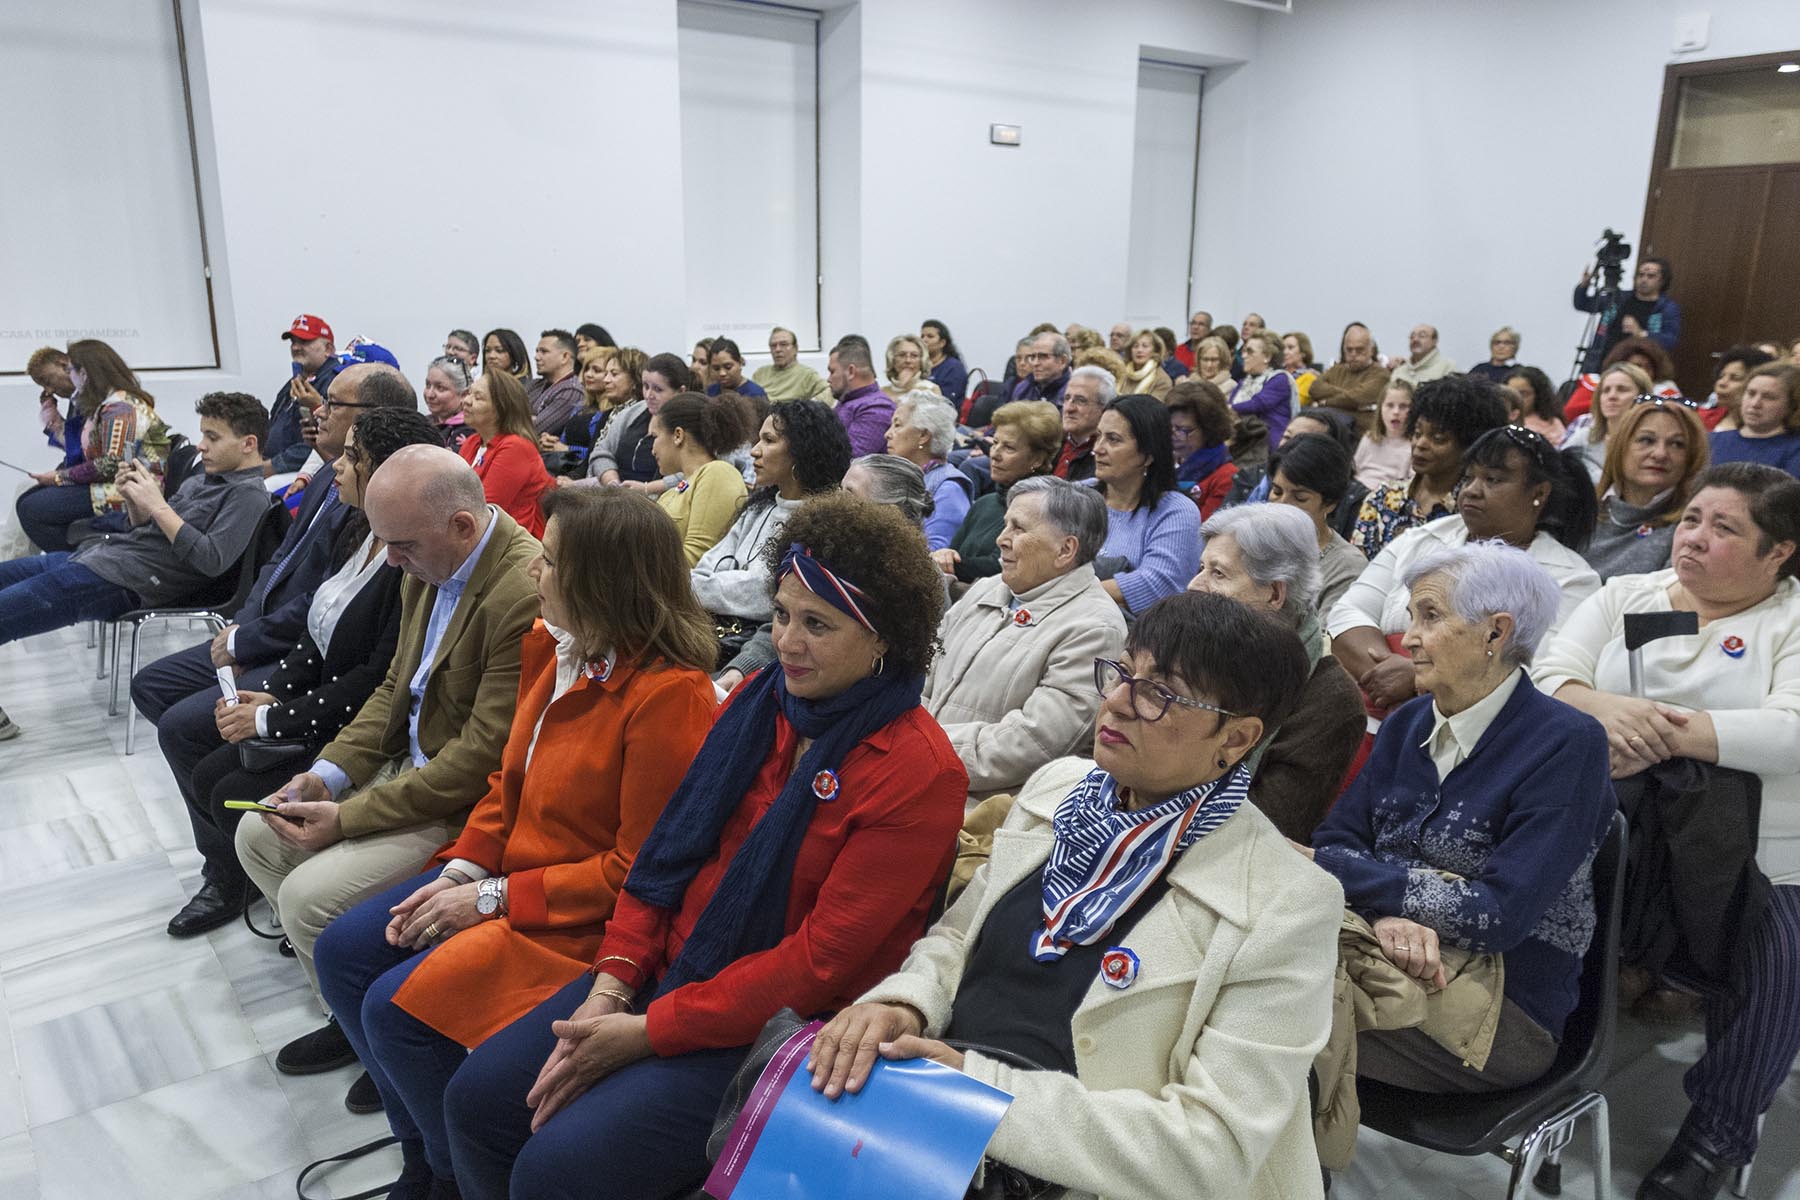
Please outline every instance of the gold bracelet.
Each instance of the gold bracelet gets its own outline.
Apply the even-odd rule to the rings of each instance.
[[[604,988],[591,991],[589,999],[599,996],[605,996],[619,1001],[622,1006],[628,1010],[633,1002],[633,997],[616,989]]]
[[[606,962],[617,961],[625,964],[634,970],[639,970],[639,964],[632,960],[623,956],[611,955],[597,960],[590,969],[590,973],[596,975],[600,974],[600,966]]]

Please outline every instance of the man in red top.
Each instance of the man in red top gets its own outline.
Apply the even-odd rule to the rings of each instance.
[[[1116,385],[1110,373],[1097,366],[1083,366],[1072,372],[1064,392],[1062,410],[1064,441],[1053,471],[1057,477],[1077,482],[1093,477],[1095,468],[1092,450],[1101,414],[1116,395]]]
[[[1211,335],[1213,319],[1211,314],[1202,310],[1194,313],[1190,319],[1187,341],[1175,349],[1175,357],[1192,372],[1196,367],[1196,353],[1200,342]]]

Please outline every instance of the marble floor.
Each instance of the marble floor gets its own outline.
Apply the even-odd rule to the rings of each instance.
[[[317,1025],[319,1017],[297,967],[239,924],[188,942],[167,938],[164,923],[198,885],[198,864],[180,801],[148,726],[141,726],[138,754],[124,756],[125,719],[106,716],[107,682],[94,679],[94,654],[78,628],[0,648],[0,704],[26,732],[0,751],[0,1200],[241,1200],[290,1197],[299,1166],[385,1134],[380,1116],[352,1117],[341,1105],[351,1072],[294,1079],[274,1071],[273,1056],[283,1043]],[[1654,1030],[1626,1019],[1621,1026],[1608,1092],[1613,1134],[1612,1196],[1630,1197],[1685,1111],[1679,1076],[1699,1050],[1699,1030]],[[1336,1200],[1409,1197],[1482,1200],[1504,1196],[1508,1167],[1496,1159],[1462,1160],[1432,1154],[1364,1132],[1355,1164],[1333,1188]],[[1751,1195],[1800,1200],[1800,1082],[1791,1076],[1770,1115]],[[397,1162],[377,1154],[311,1187],[315,1196],[346,1195],[392,1178]],[[1592,1196],[1592,1161],[1583,1132],[1566,1157],[1565,1190],[1570,1197]],[[200,639],[176,626],[148,638],[145,659]]]

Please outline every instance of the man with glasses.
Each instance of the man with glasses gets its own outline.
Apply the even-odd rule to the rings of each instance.
[[[1047,332],[1036,336],[1026,357],[1029,375],[1018,383],[1013,392],[1012,400],[1044,400],[1062,407],[1064,390],[1070,379],[1071,349],[1067,338],[1055,332]]]
[[[1389,372],[1375,362],[1374,343],[1368,327],[1360,322],[1353,322],[1346,327],[1341,340],[1339,360],[1313,382],[1309,394],[1311,404],[1334,408],[1353,414],[1360,434],[1368,434],[1374,427],[1382,397],[1390,380]]]
[[[1056,477],[1076,482],[1092,478],[1095,473],[1093,450],[1101,415],[1116,395],[1116,385],[1110,373],[1099,367],[1083,366],[1067,376],[1063,393],[1062,414],[1064,442],[1053,471]]]
[[[471,331],[460,329],[453,329],[447,336],[442,348],[443,354],[461,360],[470,370],[472,374],[479,371],[479,338]]]
[[[302,436],[303,407],[309,407],[326,393],[332,380],[340,369],[331,326],[316,315],[304,314],[295,318],[281,337],[289,342],[293,373],[280,389],[270,409],[270,434],[265,453],[271,475],[289,475],[299,470],[313,451]]]
[[[776,404],[802,399],[818,400],[829,405],[836,404],[829,385],[817,372],[797,361],[797,339],[792,330],[776,326],[770,333],[768,341],[771,363],[755,370],[752,375],[753,381],[765,391],[770,402]]]

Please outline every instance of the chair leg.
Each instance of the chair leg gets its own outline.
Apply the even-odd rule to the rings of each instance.
[[[1595,1146],[1594,1191],[1595,1200],[1609,1200],[1611,1193],[1611,1160],[1609,1111],[1607,1101],[1603,1095],[1595,1092],[1590,1110],[1591,1123]]]
[[[98,636],[99,621],[96,620],[88,622],[86,648],[91,649],[96,647]]]
[[[1734,1172],[1730,1185],[1731,1193],[1742,1200],[1748,1196],[1755,1161],[1754,1154],[1750,1160],[1742,1165]],[[1758,1118],[1757,1127],[1759,1143],[1766,1119],[1766,1113]]]
[[[127,678],[134,679],[139,665],[141,623],[134,623],[132,627],[129,658],[129,673]],[[125,755],[129,756],[135,753],[135,734],[136,708],[127,695],[125,703],[127,719],[126,742]]]
[[[111,672],[109,710],[109,716],[119,716],[120,687],[119,682],[121,647],[121,631],[116,623],[114,623],[111,638],[110,668]]]
[[[95,679],[105,679],[107,675],[107,643],[111,622],[105,622],[95,621],[98,647]]]

